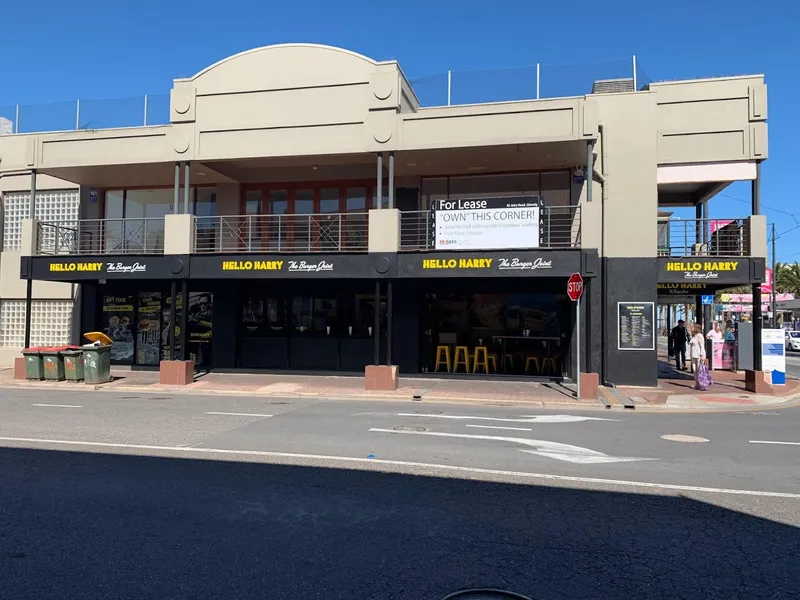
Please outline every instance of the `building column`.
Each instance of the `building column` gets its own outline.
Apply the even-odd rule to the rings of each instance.
[[[394,152],[389,152],[389,159],[388,188],[388,208],[393,210],[395,202],[395,159]]]
[[[704,202],[702,205],[703,233],[703,243],[707,248],[710,244],[710,232],[709,209],[708,202]],[[704,334],[712,329],[712,305],[703,305],[702,310],[704,331],[703,332]]]
[[[175,162],[174,183],[174,191],[173,210],[173,214],[178,214],[179,208],[180,186],[180,168],[181,170],[180,162]]]
[[[376,278],[375,285],[374,327],[373,333],[374,337],[374,365],[381,365],[380,354],[380,299],[381,287],[380,280]]]
[[[386,358],[386,365],[392,365],[393,324],[393,283],[391,279],[388,279],[386,291],[387,295],[387,327]]]
[[[188,360],[188,316],[189,312],[188,281],[184,279],[181,283],[181,307],[182,305],[180,324],[180,360],[184,361]]]
[[[382,179],[383,171],[383,153],[378,153],[377,156],[376,189],[376,209],[381,209],[382,207],[383,177]]]
[[[170,361],[175,360],[175,328],[177,320],[177,313],[176,309],[177,301],[177,283],[173,280],[171,283],[171,296],[169,316],[169,330],[168,334],[169,346],[169,351],[168,360]]]
[[[190,192],[190,162],[186,160],[185,164],[184,177],[184,205],[183,214],[190,214],[189,200]]]
[[[37,171],[36,168],[31,171],[31,187],[29,207],[29,219],[35,219],[36,197]]]

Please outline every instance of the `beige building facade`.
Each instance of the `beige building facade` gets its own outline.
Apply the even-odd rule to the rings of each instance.
[[[379,62],[343,49],[309,44],[289,44],[254,49],[225,59],[173,84],[168,125],[0,136],[0,190],[3,208],[3,249],[0,258],[0,360],[8,364],[26,342],[26,307],[30,301],[29,344],[48,345],[76,341],[81,331],[126,327],[118,360],[153,365],[166,354],[186,353],[210,368],[357,371],[368,364],[398,363],[402,373],[476,371],[575,379],[579,351],[582,372],[596,372],[609,384],[653,384],[657,376],[655,318],[660,289],[695,297],[730,285],[759,284],[764,278],[766,222],[759,209],[760,163],[768,157],[766,84],[762,75],[653,83],[639,90],[628,80],[597,86],[578,97],[423,108],[397,61]],[[731,182],[752,181],[753,209],[749,218],[708,219],[707,201]],[[570,273],[581,272],[586,283],[580,333],[565,290]],[[659,211],[696,206],[695,220],[664,220]],[[537,233],[522,239],[531,224],[519,207],[534,208]],[[170,345],[170,322],[183,324]],[[473,223],[466,229],[447,220],[463,218]]]

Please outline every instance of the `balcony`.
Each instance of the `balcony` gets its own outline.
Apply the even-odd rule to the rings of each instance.
[[[198,253],[237,253],[256,252],[293,253],[366,252],[368,248],[368,213],[364,212],[336,213],[271,215],[254,215],[199,217],[194,218],[194,251]]]
[[[49,222],[36,222],[36,255],[121,255],[162,254],[164,250],[164,220],[157,218],[127,218],[125,219],[95,219],[81,220],[65,225]]]
[[[746,218],[731,219],[661,219],[658,224],[658,255],[662,257],[682,258],[687,257],[742,257],[751,255],[751,236],[750,219]]]
[[[569,249],[581,247],[581,208],[578,204],[570,206],[544,206],[541,211],[541,223],[539,240],[532,239],[528,248]],[[431,211],[404,211],[399,214],[401,219],[400,232],[400,251],[426,251],[435,249],[435,241],[433,227],[433,215]]]

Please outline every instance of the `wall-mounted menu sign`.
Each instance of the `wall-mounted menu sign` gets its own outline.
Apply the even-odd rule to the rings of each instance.
[[[651,351],[655,349],[654,320],[654,302],[618,302],[618,350],[647,350]]]

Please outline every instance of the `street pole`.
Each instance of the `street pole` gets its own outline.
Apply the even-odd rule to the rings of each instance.
[[[777,261],[776,260],[776,236],[775,225],[773,222],[772,227],[772,265],[771,298],[771,307],[773,328],[777,329],[776,298],[776,281],[777,277],[776,268]]]
[[[580,325],[581,303],[581,297],[579,297],[576,302],[576,324],[577,342],[576,346],[577,351],[576,368],[576,399],[580,400],[581,396],[581,383],[580,379],[581,375],[581,332]]]

